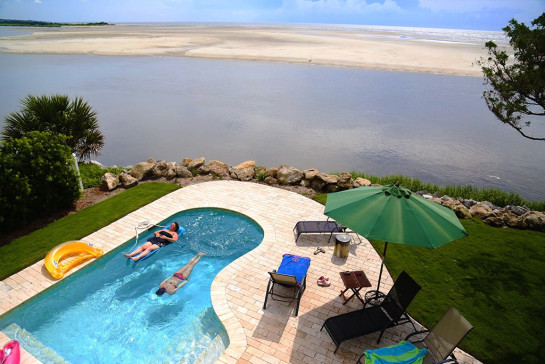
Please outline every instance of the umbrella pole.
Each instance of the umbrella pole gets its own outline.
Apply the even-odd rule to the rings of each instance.
[[[380,285],[381,281],[382,272],[383,272],[384,261],[385,259],[388,242],[385,242],[385,245],[383,253],[383,257],[379,275],[375,298],[378,298]]]

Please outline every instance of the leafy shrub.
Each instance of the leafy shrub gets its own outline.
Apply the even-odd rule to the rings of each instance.
[[[67,136],[45,132],[32,131],[21,138],[4,140],[0,147],[0,231],[4,232],[13,230],[34,218],[71,206],[80,194],[71,148],[66,145]]]

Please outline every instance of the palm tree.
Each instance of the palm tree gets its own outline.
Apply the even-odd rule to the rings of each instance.
[[[97,115],[87,103],[81,98],[77,97],[72,101],[65,95],[57,95],[50,96],[44,95],[40,96],[28,95],[21,101],[22,107],[19,112],[11,113],[5,118],[5,124],[1,133],[2,139],[15,138],[20,138],[30,131],[47,131],[68,136],[67,144],[79,159],[86,159],[93,155],[97,155],[104,144],[104,138],[99,129]]]

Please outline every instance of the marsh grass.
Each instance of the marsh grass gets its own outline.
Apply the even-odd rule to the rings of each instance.
[[[477,201],[488,201],[497,206],[504,207],[509,205],[516,206],[527,206],[530,210],[545,211],[545,202],[534,202],[525,200],[518,194],[490,188],[477,188],[470,185],[460,186],[448,185],[444,187],[429,183],[424,183],[417,179],[400,175],[393,175],[381,177],[373,176],[351,170],[351,174],[354,179],[360,177],[370,180],[374,184],[386,185],[398,183],[402,186],[407,188],[414,192],[426,190],[431,194],[437,192],[443,195],[447,195],[454,198],[461,197],[465,199],[473,199]]]
[[[76,213],[62,218],[42,228],[16,240],[7,245],[0,247],[0,256],[4,257],[0,266],[0,281],[44,258],[48,251],[57,245],[70,240],[78,240],[94,232],[149,203],[181,187],[177,185],[161,183],[146,183],[141,184],[101,202],[86,208]]]

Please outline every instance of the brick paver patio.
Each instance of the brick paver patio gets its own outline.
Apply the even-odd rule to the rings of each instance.
[[[364,350],[397,343],[413,330],[410,324],[386,330],[380,345],[376,344],[378,333],[343,342],[335,354],[335,346],[327,333],[320,330],[325,318],[361,308],[361,302],[354,298],[344,306],[339,294],[344,287],[338,273],[347,270],[363,270],[376,288],[381,260],[368,241],[353,239],[348,258],[339,258],[333,255],[334,242],[328,243],[329,235],[302,235],[296,244],[292,229],[299,220],[325,220],[322,205],[304,196],[277,188],[249,182],[227,181],[212,181],[182,188],[128,215],[81,240],[98,245],[107,253],[135,236],[134,226],[144,220],[156,223],[182,210],[203,207],[224,208],[244,214],[256,221],[264,230],[264,241],[254,250],[241,257],[220,272],[212,283],[211,293],[214,310],[226,328],[231,343],[217,362],[224,363],[354,363]],[[293,316],[295,304],[269,300],[265,311],[263,305],[270,270],[277,269],[284,253],[311,257],[311,263],[308,273],[307,288],[301,300],[298,317]],[[0,315],[55,283],[46,270],[42,261],[0,282]],[[387,293],[393,282],[386,269],[382,276],[381,290]],[[456,354],[461,363],[479,363],[475,359],[457,349]],[[319,276],[329,276],[332,286],[322,287],[315,284]],[[22,364],[39,362],[23,350]],[[0,332],[0,347],[10,340]],[[317,247],[322,247],[326,253],[312,254]]]

